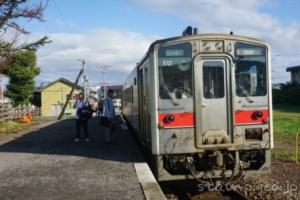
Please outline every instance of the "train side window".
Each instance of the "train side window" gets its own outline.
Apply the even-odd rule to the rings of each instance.
[[[203,63],[203,89],[204,97],[208,99],[221,98],[223,98],[225,94],[224,81],[224,65],[222,62],[214,61],[207,61]]]
[[[161,99],[185,99],[192,98],[193,94],[192,85],[192,49],[191,44],[187,43],[178,44],[160,47],[158,51],[159,78],[159,93]]]
[[[132,101],[134,104],[134,88],[132,86]]]

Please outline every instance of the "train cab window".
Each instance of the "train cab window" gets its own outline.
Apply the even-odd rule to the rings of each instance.
[[[265,96],[267,92],[266,71],[266,48],[262,46],[255,45],[238,42],[235,45],[235,62],[236,66],[235,71],[235,78],[236,92],[237,96],[243,97],[254,96]]]
[[[179,44],[161,47],[158,51],[159,78],[159,93],[161,99],[185,99],[192,98],[192,48],[190,43],[186,43]]]
[[[203,64],[203,89],[204,97],[208,99],[223,98],[225,93],[224,82],[224,64],[223,62],[215,61],[205,61]]]

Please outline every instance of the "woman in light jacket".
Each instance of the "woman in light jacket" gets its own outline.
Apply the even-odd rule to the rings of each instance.
[[[113,121],[115,117],[115,110],[112,99],[113,95],[113,90],[108,90],[107,94],[108,94],[107,98],[103,101],[104,115],[108,120],[107,126],[105,130],[105,141],[108,143],[112,142],[111,141],[111,135],[113,123]]]

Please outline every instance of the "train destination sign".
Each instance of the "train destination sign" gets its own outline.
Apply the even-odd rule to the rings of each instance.
[[[184,50],[182,49],[166,49],[165,52],[165,56],[170,57],[180,57],[184,56]]]

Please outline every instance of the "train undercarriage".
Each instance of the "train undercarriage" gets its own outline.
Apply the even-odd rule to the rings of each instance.
[[[218,149],[214,150],[207,150],[201,153],[170,155],[157,156],[156,168],[157,176],[160,181],[182,179],[195,179],[202,183],[218,184],[222,184],[222,185],[231,183],[251,174],[251,172],[256,173],[268,173],[270,169],[268,157],[269,151],[261,149],[253,150],[228,151],[227,149]]]

